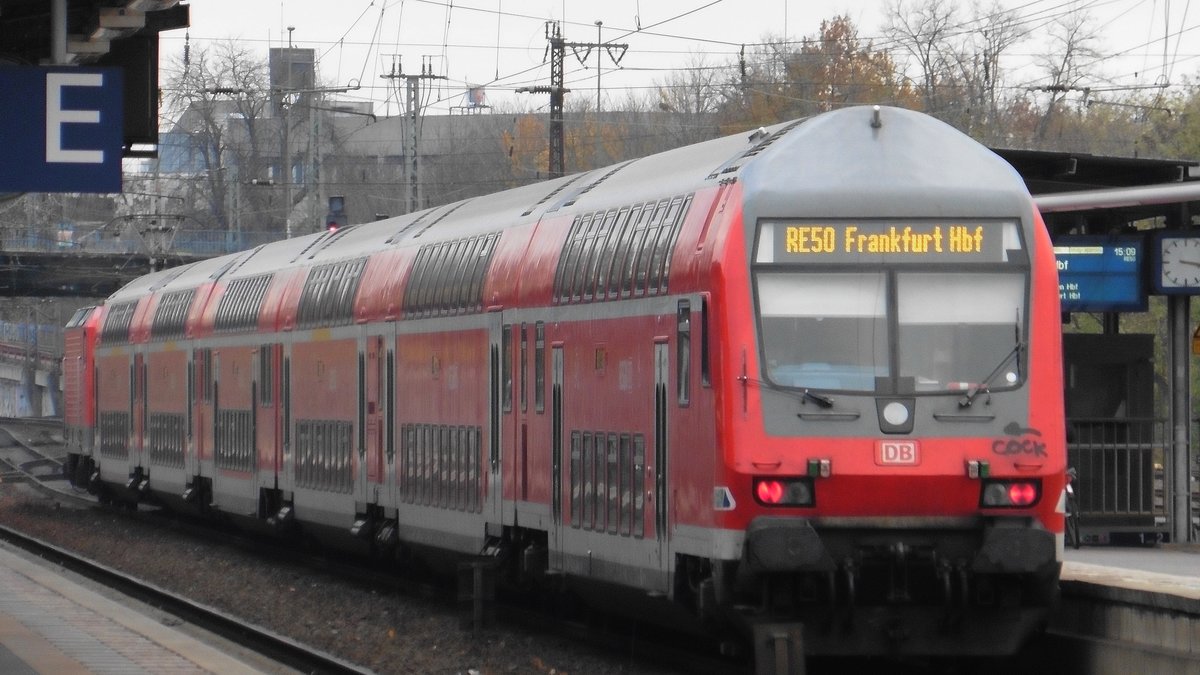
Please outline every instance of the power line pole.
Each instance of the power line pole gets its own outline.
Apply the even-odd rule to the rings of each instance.
[[[614,44],[567,42],[562,35],[559,21],[547,21],[546,26],[546,37],[549,42],[548,51],[551,67],[551,86],[518,87],[517,93],[550,93],[549,160],[549,178],[562,177],[565,173],[564,150],[563,110],[564,95],[571,90],[564,87],[564,69],[563,62],[566,48],[570,47],[581,62],[585,63],[593,48],[597,49],[604,47],[615,64],[619,64],[628,48],[628,44]],[[598,56],[597,101],[597,111],[600,104],[599,61]],[[598,32],[601,24],[597,22]],[[619,50],[619,54],[614,54],[615,50]]]
[[[405,75],[399,57],[393,62],[393,71],[379,77],[389,80],[405,79],[406,85],[406,108],[405,115],[409,128],[406,138],[407,142],[406,153],[406,212],[411,213],[419,210],[424,202],[423,188],[419,178],[419,152],[418,148],[421,111],[420,98],[420,84],[422,80],[447,79],[447,77],[433,74],[431,57],[427,56],[422,59],[421,73],[417,75]]]

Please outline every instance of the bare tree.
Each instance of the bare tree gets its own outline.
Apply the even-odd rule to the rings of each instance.
[[[1005,79],[1002,67],[1002,58],[1011,49],[1022,42],[1027,35],[1020,30],[1020,17],[1016,12],[1002,8],[998,0],[992,0],[986,5],[974,1],[972,7],[972,29],[968,36],[968,51],[958,59],[962,80],[967,88],[971,113],[969,131],[978,135],[995,135],[1004,131],[1003,113],[1007,107],[1001,93]]]
[[[277,124],[267,122],[271,92],[266,62],[237,42],[225,41],[208,48],[196,49],[172,60],[168,69],[168,83],[164,90],[164,102],[169,113],[176,118],[175,130],[190,137],[189,151],[195,153],[197,167],[202,171],[207,189],[201,192],[212,227],[227,229],[235,225],[234,209],[245,210],[238,198],[247,199],[250,212],[264,211],[257,201],[266,198],[257,191],[240,191],[241,183],[266,178],[267,156],[264,150],[278,132]]]
[[[1088,92],[1084,84],[1095,75],[1091,68],[1100,55],[1099,34],[1089,14],[1083,9],[1073,9],[1055,18],[1050,25],[1048,33],[1049,50],[1035,59],[1038,65],[1044,72],[1049,83],[1038,88],[1049,95],[1049,99],[1039,121],[1034,137],[1035,143],[1044,144],[1069,93],[1083,91]]]
[[[883,29],[884,35],[896,43],[914,62],[920,73],[916,86],[921,95],[925,111],[937,115],[958,97],[942,92],[943,87],[951,84],[955,78],[955,64],[959,61],[953,41],[962,33],[958,29],[955,5],[949,0],[916,0],[910,4],[905,0],[896,0],[889,6],[887,22]]]

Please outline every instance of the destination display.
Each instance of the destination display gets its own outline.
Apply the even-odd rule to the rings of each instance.
[[[762,224],[757,261],[763,263],[933,262],[944,263],[969,262],[1003,262],[1009,260],[1008,251],[1020,248],[1014,222],[945,222],[847,221],[831,223],[799,223],[771,222]]]
[[[1054,251],[1058,268],[1060,301],[1064,312],[1083,311],[1145,311],[1149,305],[1143,283],[1144,245],[1142,237],[1108,236],[1063,236],[1055,240]]]

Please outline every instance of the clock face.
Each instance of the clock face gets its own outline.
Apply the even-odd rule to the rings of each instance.
[[[1160,274],[1160,284],[1165,289],[1190,288],[1200,288],[1200,238],[1184,237],[1164,237],[1160,244],[1161,261]]]

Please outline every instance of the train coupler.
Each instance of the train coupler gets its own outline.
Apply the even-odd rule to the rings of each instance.
[[[350,532],[355,538],[369,540],[375,532],[370,518],[364,516],[360,516],[355,519],[353,524],[350,528]]]
[[[292,505],[284,504],[275,515],[268,518],[267,521],[277,532],[282,532],[289,528],[294,523],[295,517]]]
[[[803,675],[805,671],[805,659],[803,637],[803,625],[798,623],[756,623],[753,627],[754,658],[756,675]]]
[[[376,529],[374,536],[375,546],[379,551],[388,552],[394,551],[399,542],[397,522],[390,520],[382,522],[384,523]]]

